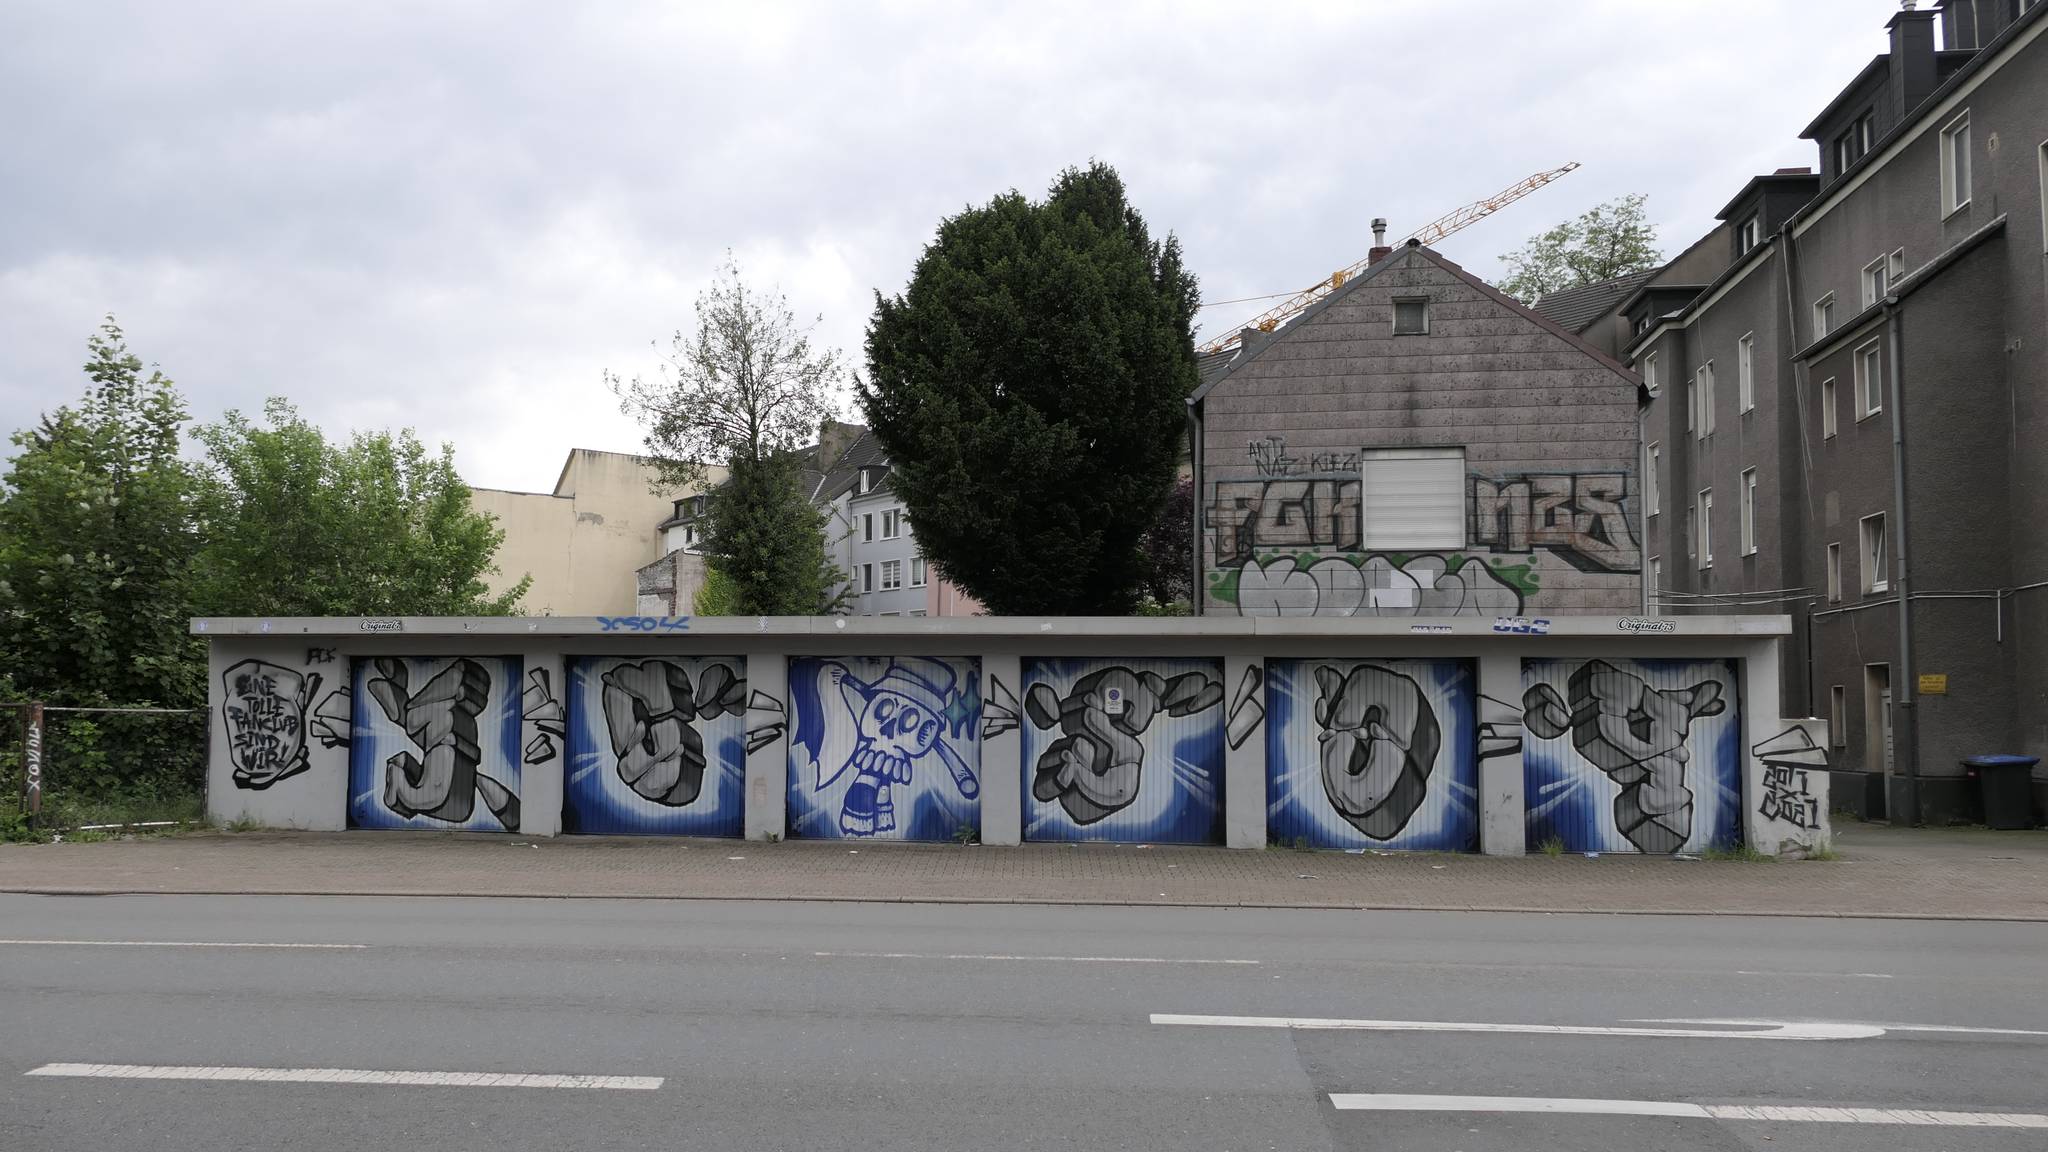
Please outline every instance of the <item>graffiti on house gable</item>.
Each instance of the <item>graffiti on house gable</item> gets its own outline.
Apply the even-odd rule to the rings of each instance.
[[[733,836],[741,835],[748,691],[742,664],[736,659],[583,657],[570,663],[567,714],[571,719],[564,793],[564,828],[571,832]]]
[[[1028,839],[1210,842],[1220,834],[1224,687],[1219,662],[1196,660],[1026,660],[1022,759],[1028,791],[1025,834]]]
[[[1544,548],[1584,572],[1633,573],[1640,570],[1641,552],[1626,509],[1627,474],[1618,472],[1584,474],[1528,475],[1497,480],[1474,475],[1470,480],[1471,542],[1497,552],[1525,553]]]
[[[232,780],[237,788],[262,790],[307,770],[310,765],[306,743],[307,713],[322,681],[318,674],[301,672],[251,658],[231,666],[223,673],[224,699],[222,714],[233,764]]]
[[[1386,847],[1427,850],[1468,850],[1477,846],[1476,677],[1468,661],[1269,660],[1268,691],[1272,720],[1268,728],[1269,833],[1281,840],[1322,848]]]
[[[1360,470],[1361,452],[1357,450],[1312,452],[1303,456],[1292,455],[1287,450],[1285,439],[1276,435],[1247,443],[1247,459],[1261,477],[1286,477],[1306,475],[1334,475],[1338,478],[1356,478]]]
[[[1210,573],[1211,597],[1217,601],[1235,605],[1240,616],[1364,616],[1517,615],[1524,609],[1525,597],[1538,589],[1530,564],[1492,565],[1470,554],[1369,554],[1320,557],[1309,555],[1262,556],[1233,571]]]
[[[519,661],[515,658],[380,658],[356,662],[353,738],[350,744],[350,823],[357,827],[431,827],[513,831],[519,827],[520,741]]]
[[[1217,564],[1243,564],[1259,549],[1315,549],[1340,552],[1355,552],[1361,547],[1360,479],[1355,475],[1348,478],[1227,480],[1217,482],[1210,510],[1210,527],[1214,528]]]
[[[1524,762],[1532,843],[1556,836],[1571,850],[1630,850],[1658,854],[1733,842],[1739,833],[1740,791],[1738,744],[1739,720],[1732,698],[1733,670],[1721,661],[1524,661]],[[1592,801],[1611,792],[1611,821]],[[1704,804],[1706,818],[1695,823],[1695,810]]]
[[[789,744],[791,832],[798,836],[945,840],[976,824],[979,809],[981,705],[977,659],[901,658],[791,659],[789,676],[795,721]]]

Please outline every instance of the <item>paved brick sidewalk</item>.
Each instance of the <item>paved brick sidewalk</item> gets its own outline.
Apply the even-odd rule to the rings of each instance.
[[[2048,920],[2048,833],[1992,833],[1979,830],[1906,830],[1852,824],[1840,830],[1838,861],[1698,861],[1620,856],[1501,858],[1090,845],[1007,848],[803,842],[773,844],[696,840],[567,837],[554,840],[430,833],[249,833],[77,844],[0,846],[0,891],[54,893],[222,893],[992,902],[1911,917]]]

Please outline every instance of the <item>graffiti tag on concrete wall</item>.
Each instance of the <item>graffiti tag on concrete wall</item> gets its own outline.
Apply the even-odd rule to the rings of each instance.
[[[262,790],[307,770],[310,764],[306,744],[306,714],[322,680],[318,674],[303,673],[261,660],[248,659],[231,666],[223,674],[223,714],[233,766],[232,779],[237,788]]]

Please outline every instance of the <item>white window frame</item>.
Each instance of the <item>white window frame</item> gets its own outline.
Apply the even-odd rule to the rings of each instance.
[[[1737,257],[1745,256],[1761,244],[1761,235],[1760,212],[1753,212],[1738,225],[1736,236],[1737,250]]]
[[[910,564],[910,587],[924,587],[928,584],[927,565],[926,559],[920,554],[916,554],[911,557]]]
[[[1859,522],[1860,561],[1863,569],[1861,574],[1864,593],[1872,594],[1885,593],[1889,587],[1889,560],[1887,532],[1884,513],[1877,513],[1862,518]]]
[[[863,542],[871,542],[875,540],[875,534],[874,513],[863,513]]]
[[[1889,283],[1888,278],[1890,257],[1882,255],[1864,267],[1862,274],[1862,301],[1865,308],[1871,307],[1884,298],[1887,293]]]
[[[1661,460],[1661,445],[1655,441],[1647,444],[1647,455],[1645,485],[1646,509],[1646,516],[1658,516],[1661,510],[1661,491],[1659,479]]]
[[[1427,335],[1430,331],[1430,301],[1428,297],[1416,296],[1393,297],[1392,335]],[[1401,310],[1403,305],[1419,305],[1421,309],[1421,326],[1417,328],[1404,328],[1401,324]]]
[[[1852,355],[1856,390],[1856,418],[1858,422],[1880,414],[1883,410],[1882,394],[1883,368],[1880,341],[1872,340],[1856,348]]]
[[[872,491],[874,484],[873,469],[869,467],[864,467],[859,470],[858,477],[858,493],[866,494]]]
[[[874,566],[871,562],[862,565],[862,585],[861,590],[864,595],[875,591]]]
[[[1839,603],[1842,597],[1841,546],[1839,542],[1830,542],[1826,547],[1826,595],[1829,603]]]
[[[1820,391],[1821,415],[1821,423],[1824,440],[1833,438],[1838,435],[1838,410],[1837,381],[1834,376],[1822,380]]]
[[[1695,392],[1698,398],[1699,413],[1696,428],[1697,439],[1704,439],[1714,432],[1715,384],[1714,362],[1710,359],[1700,366],[1695,372]]]
[[[901,560],[887,560],[881,562],[880,587],[882,591],[893,591],[901,589],[903,585],[903,564]]]
[[[1697,564],[1701,570],[1710,569],[1713,565],[1711,523],[1713,503],[1712,488],[1700,490],[1696,497]]]
[[[2048,253],[2048,140],[2044,140],[2039,146],[2037,152],[2039,171],[2039,186],[2041,206],[2042,242],[2043,253]]]
[[[1657,351],[1651,351],[1644,356],[1643,380],[1646,390],[1654,396],[1658,390],[1658,374],[1659,360]],[[2044,179],[2048,179],[2048,144],[2044,144]],[[2048,227],[2048,216],[2044,216],[2044,227]]]
[[[1740,491],[1741,503],[1741,550],[1743,556],[1755,556],[1758,551],[1756,525],[1756,509],[1757,473],[1755,468],[1744,470],[1741,476],[1742,486]]]
[[[1970,205],[1972,194],[1972,169],[1970,112],[1966,109],[1941,129],[1940,139],[1941,187],[1942,218],[1947,219]],[[1960,160],[1960,174],[1956,168]]]
[[[1652,616],[1661,614],[1661,557],[1651,556],[1648,562],[1648,595],[1649,611]]]
[[[1361,481],[1359,507],[1362,547],[1372,551],[1421,551],[1465,548],[1469,514],[1467,503],[1468,486],[1464,447],[1450,448],[1370,449],[1361,452]],[[1442,504],[1443,522],[1425,529],[1411,527],[1405,533],[1389,525],[1375,526],[1375,516],[1384,508],[1398,511],[1405,501],[1388,498],[1372,474],[1376,467],[1399,461],[1456,461],[1456,496],[1442,490],[1417,499],[1430,499]]]
[[[1832,291],[1817,300],[1813,305],[1813,339],[1817,340],[1827,335],[1833,328],[1833,315],[1836,297]]]
[[[1750,412],[1755,406],[1754,373],[1754,333],[1745,333],[1738,343],[1738,395],[1740,412]]]
[[[1905,276],[1905,248],[1899,247],[1886,256],[1887,269],[1886,288],[1887,296],[1895,290],[1897,285]]]
[[[882,519],[881,538],[885,540],[897,539],[901,534],[901,515],[898,509],[888,509],[881,513]]]

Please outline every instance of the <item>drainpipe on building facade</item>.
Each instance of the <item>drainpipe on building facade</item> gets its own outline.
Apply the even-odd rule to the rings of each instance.
[[[1889,294],[1882,303],[1888,332],[1889,394],[1893,440],[1892,461],[1894,473],[1895,531],[1894,590],[1898,605],[1898,649],[1900,674],[1892,692],[1898,715],[1894,745],[1895,760],[1903,770],[1904,824],[1919,826],[1917,694],[1916,668],[1913,655],[1912,598],[1910,593],[1905,430],[1903,416],[1901,338],[1899,322],[1899,296]]]
[[[1639,549],[1639,583],[1641,590],[1641,614],[1646,617],[1651,616],[1653,592],[1651,585],[1654,575],[1647,556],[1651,543],[1647,518],[1647,493],[1656,480],[1650,473],[1652,465],[1648,457],[1646,436],[1647,418],[1653,398],[1645,392],[1645,401],[1639,405],[1638,422],[1639,485],[1637,518],[1640,544]],[[1661,615],[1661,602],[1655,614]]]
[[[1195,616],[1203,615],[1204,594],[1202,560],[1204,523],[1202,431],[1198,400],[1189,397],[1187,403],[1187,421],[1193,490],[1191,497],[1191,576],[1190,613]]]

